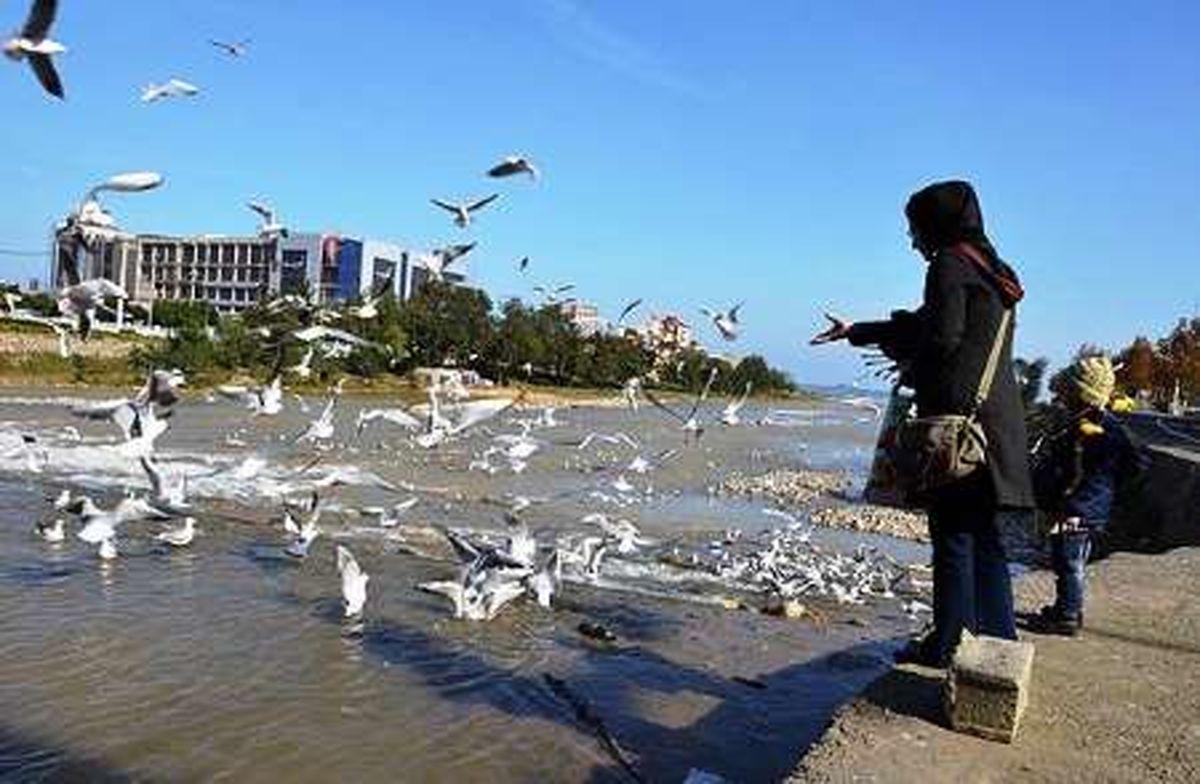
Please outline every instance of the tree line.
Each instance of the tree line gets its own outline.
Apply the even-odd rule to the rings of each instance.
[[[130,356],[135,368],[177,366],[195,378],[214,379],[236,373],[265,377],[301,362],[310,345],[291,337],[296,331],[319,322],[362,338],[371,345],[340,349],[317,346],[311,361],[312,378],[323,383],[347,374],[370,378],[386,375],[403,376],[420,367],[454,366],[502,384],[524,383],[587,388],[618,387],[635,375],[646,385],[663,389],[696,390],[705,382],[712,367],[719,368],[712,390],[718,394],[740,394],[748,382],[758,394],[790,394],[798,389],[788,374],[770,366],[762,356],[750,355],[737,360],[711,356],[695,345],[666,350],[645,340],[637,331],[583,333],[556,304],[534,306],[512,298],[496,308],[484,291],[428,280],[409,301],[380,298],[373,318],[356,317],[357,301],[330,308],[273,306],[263,301],[236,315],[221,315],[207,302],[163,301],[153,304],[153,324],[171,329],[168,339],[139,347]],[[51,312],[54,300],[44,295],[25,298],[24,307]],[[151,315],[132,303],[126,307],[126,317],[145,322]]]

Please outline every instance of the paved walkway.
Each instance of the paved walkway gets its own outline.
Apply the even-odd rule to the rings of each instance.
[[[835,715],[833,725],[792,777],[795,782],[1037,782],[1200,782],[1200,548],[1184,548],[1153,556],[1119,553],[1090,568],[1086,628],[1078,638],[1022,635],[1036,644],[1031,700],[1015,744],[1005,745],[950,732],[941,718],[941,672],[913,667],[897,667]],[[1032,610],[1052,596],[1051,576],[1043,572],[1025,576],[1017,586],[1018,608]]]

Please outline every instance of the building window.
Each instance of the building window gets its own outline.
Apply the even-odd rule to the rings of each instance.
[[[307,278],[307,250],[290,250],[286,249],[282,251],[280,281],[280,290],[282,294],[295,294],[304,290]]]

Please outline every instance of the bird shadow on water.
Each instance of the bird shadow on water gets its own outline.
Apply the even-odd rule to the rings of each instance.
[[[356,639],[368,664],[397,668],[419,677],[440,699],[463,705],[476,705],[513,716],[554,722],[590,737],[613,759],[612,764],[595,766],[580,780],[589,782],[682,781],[691,768],[705,769],[739,782],[776,781],[788,775],[828,725],[833,711],[891,665],[888,643],[869,642],[781,668],[752,681],[737,681],[706,669],[678,663],[639,644],[594,647],[573,637],[566,645],[579,650],[569,671],[532,671],[498,665],[482,653],[410,625],[371,618],[357,630]],[[645,704],[685,698],[701,707],[669,719],[644,708]],[[567,698],[555,685],[565,685],[572,696]],[[333,612],[321,612],[322,617],[334,622]]]
[[[8,784],[27,784],[50,782],[69,784],[122,784],[133,781],[150,783],[154,781],[141,773],[134,775],[110,766],[100,758],[86,756],[12,728],[0,727],[0,780]]]

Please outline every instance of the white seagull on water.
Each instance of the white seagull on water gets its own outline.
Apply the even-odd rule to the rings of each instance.
[[[175,548],[180,548],[188,546],[194,540],[195,534],[195,525],[196,521],[194,517],[189,516],[185,518],[181,526],[161,532],[156,536],[156,540]]]
[[[48,37],[49,31],[54,22],[57,8],[57,0],[35,0],[20,32],[5,42],[2,49],[6,56],[15,61],[27,59],[38,81],[47,92],[61,99],[64,95],[64,90],[53,63],[52,56],[67,51],[64,46]]]
[[[339,544],[336,549],[337,568],[341,577],[344,606],[344,617],[349,618],[361,615],[367,597],[366,588],[369,577],[361,568],[349,549]]]

